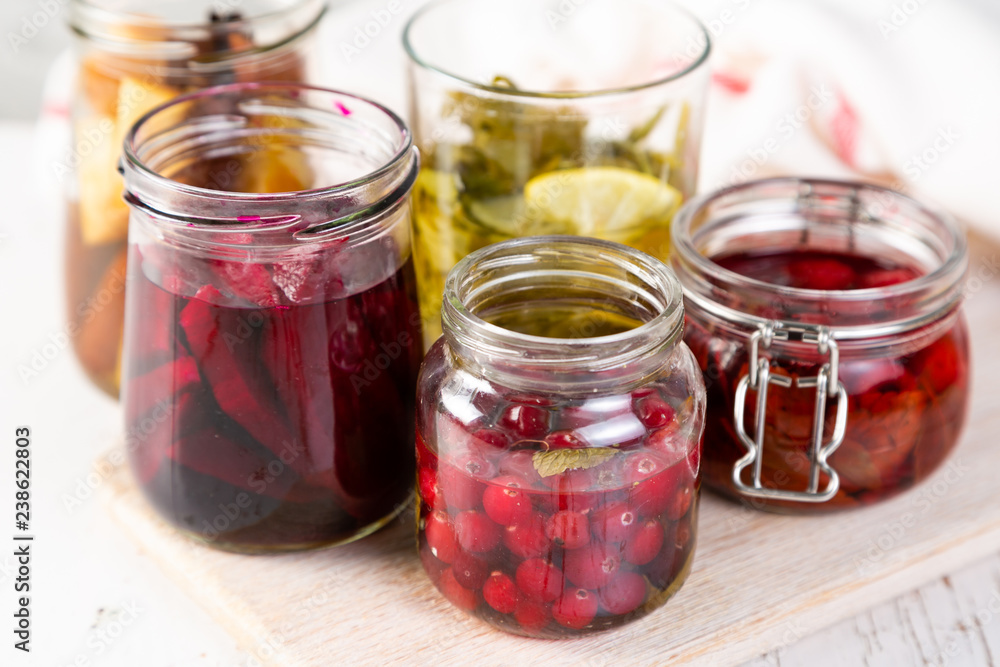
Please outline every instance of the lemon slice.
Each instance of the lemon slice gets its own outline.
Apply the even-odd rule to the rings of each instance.
[[[526,184],[524,192],[527,215],[544,223],[549,232],[590,236],[607,236],[612,233],[652,224],[664,224],[670,221],[681,202],[681,195],[677,190],[649,175],[619,167],[588,167],[549,172],[533,178]]]

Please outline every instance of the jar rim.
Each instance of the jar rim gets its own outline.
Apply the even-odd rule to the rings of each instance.
[[[524,100],[575,100],[605,98],[638,92],[650,89],[682,79],[705,65],[710,55],[712,42],[707,28],[692,12],[673,2],[658,3],[674,11],[685,16],[697,27],[704,41],[699,54],[684,68],[671,74],[633,85],[600,89],[571,91],[547,91],[516,89],[484,83],[461,75],[441,66],[433,64],[419,53],[413,42],[413,31],[418,22],[429,14],[445,5],[466,0],[433,0],[420,8],[410,17],[403,30],[402,41],[405,52],[413,63],[428,71],[433,72],[461,85],[500,97],[506,97]]]
[[[268,229],[285,228],[314,234],[338,229],[359,219],[369,217],[394,205],[408,194],[417,173],[419,158],[407,125],[395,112],[372,100],[350,93],[297,83],[234,83],[208,88],[176,97],[152,109],[141,117],[126,133],[120,167],[126,182],[126,199],[132,204],[177,221],[183,226],[245,231],[270,225]],[[160,143],[163,150],[171,132],[183,136],[184,122],[142,137],[147,125],[181,105],[212,102],[226,96],[251,95],[275,95],[283,101],[300,100],[307,95],[327,97],[329,104],[323,111],[299,104],[314,115],[319,112],[342,121],[364,110],[384,120],[396,133],[391,154],[385,157],[378,167],[354,179],[308,190],[271,193],[233,192],[185,184],[164,176],[148,164],[150,155],[143,153],[144,141]],[[196,213],[177,209],[178,197],[196,203]],[[383,194],[374,202],[361,199],[355,195],[377,189]],[[254,216],[233,216],[233,207],[253,210]],[[308,208],[317,214],[309,217],[303,213]],[[337,200],[342,206],[329,206],[330,200]]]
[[[545,389],[554,383],[552,377],[538,376],[539,369],[561,374],[555,384],[568,389],[586,386],[590,390],[603,384],[595,375],[599,371],[622,369],[612,382],[619,383],[645,378],[662,367],[663,359],[681,342],[684,314],[681,285],[670,268],[650,255],[625,245],[586,237],[553,235],[516,238],[486,246],[466,256],[451,270],[446,278],[442,314],[444,338],[453,352],[466,359],[471,359],[509,383]],[[518,332],[489,322],[479,316],[469,302],[473,297],[468,284],[483,269],[514,267],[514,271],[545,259],[565,262],[571,259],[604,261],[629,273],[629,277],[644,284],[631,286],[655,300],[656,315],[634,328],[608,335],[572,338],[556,338]],[[487,282],[476,289],[483,293],[503,286]],[[580,272],[566,270],[567,278],[578,277]]]
[[[961,284],[968,265],[967,242],[954,218],[893,189],[865,182],[835,179],[796,177],[776,177],[747,181],[698,196],[685,203],[674,218],[671,231],[672,249],[671,265],[680,277],[686,299],[726,319],[743,324],[760,324],[768,320],[713,302],[703,277],[711,276],[713,285],[730,293],[758,296],[770,294],[801,303],[831,303],[845,305],[908,299],[920,304],[919,313],[889,321],[850,326],[828,325],[836,338],[853,339],[904,331],[922,326],[954,307],[962,298]],[[821,290],[782,286],[746,276],[723,267],[696,247],[698,235],[692,227],[706,217],[704,235],[711,235],[711,223],[728,220],[723,213],[710,209],[753,202],[761,207],[747,216],[798,215],[798,209],[787,211],[787,206],[823,200],[836,200],[844,204],[843,211],[854,219],[841,218],[843,222],[861,222],[874,225],[887,224],[884,201],[915,216],[922,216],[935,226],[941,240],[947,245],[947,253],[934,268],[911,280],[889,286],[843,290]],[[785,210],[777,209],[778,204],[785,206]]]
[[[187,45],[196,40],[219,36],[242,30],[277,24],[282,21],[289,21],[286,27],[276,30],[276,35],[266,44],[247,44],[246,48],[212,50],[215,58],[231,58],[259,53],[281,47],[315,28],[328,10],[327,0],[293,0],[284,6],[266,10],[256,14],[215,23],[209,21],[171,20],[136,11],[120,11],[102,6],[94,0],[70,0],[67,26],[77,35],[115,51],[124,50],[131,52],[139,46],[143,58],[154,59],[183,56]],[[122,33],[121,27],[139,28],[137,32],[130,35]],[[143,33],[143,29],[155,32],[155,38],[149,37],[149,33]]]

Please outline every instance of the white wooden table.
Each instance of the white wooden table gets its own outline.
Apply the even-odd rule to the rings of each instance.
[[[93,461],[114,439],[118,431],[118,407],[89,387],[67,349],[47,347],[62,326],[61,224],[53,203],[34,191],[31,127],[26,125],[0,126],[0,199],[6,212],[0,219],[0,284],[8,291],[0,321],[0,499],[13,498],[11,444],[7,437],[16,425],[30,425],[34,431],[33,529],[37,556],[33,563],[33,651],[28,659],[5,641],[0,649],[0,665],[91,665],[163,667],[170,665],[250,665],[255,664],[218,625],[173,586],[143,552],[123,535],[91,490],[105,481],[91,475]],[[756,666],[891,665],[988,665],[1000,654],[1000,554],[924,585],[898,599],[880,604],[850,620],[816,632],[790,624],[782,645],[752,663]],[[9,618],[14,602],[8,531],[0,531],[0,617]],[[43,355],[38,375],[22,381],[18,367],[31,364],[35,351]],[[0,502],[0,518],[10,510]]]

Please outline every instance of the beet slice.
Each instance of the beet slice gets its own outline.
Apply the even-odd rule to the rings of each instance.
[[[131,380],[128,385],[127,392],[128,413],[138,420],[151,411],[161,401],[174,401],[175,397],[197,385],[201,380],[195,360],[191,356],[187,355],[163,364],[152,370]]]
[[[266,268],[261,264],[250,262],[216,260],[212,265],[215,272],[220,279],[223,290],[248,304],[263,307],[272,307],[281,304],[281,299],[278,290]]]
[[[175,462],[202,474],[211,476],[232,486],[257,495],[264,495],[283,500],[299,479],[290,466],[279,465],[273,460],[268,460],[259,456],[249,448],[221,433],[217,429],[209,427],[175,440],[169,449],[169,456]]]
[[[180,322],[193,355],[220,408],[267,449],[279,455],[297,443],[277,403],[273,384],[257,355],[256,332],[249,314],[257,311],[243,311],[211,305],[210,301],[218,297],[219,291],[210,285],[202,287],[181,313]],[[296,456],[288,463],[300,473],[307,472],[308,465],[304,458]]]

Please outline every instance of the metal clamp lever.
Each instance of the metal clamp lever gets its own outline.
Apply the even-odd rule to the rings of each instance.
[[[749,357],[749,373],[739,381],[735,394],[734,415],[736,431],[747,452],[733,467],[733,483],[741,494],[751,497],[817,503],[831,499],[839,490],[839,476],[828,464],[828,459],[843,441],[846,429],[847,411],[847,391],[838,378],[839,350],[827,327],[769,322],[753,333],[748,341]],[[771,374],[771,360],[760,357],[759,348],[769,349],[773,340],[792,340],[815,344],[821,354],[829,355],[828,361],[822,365],[817,376],[795,378],[795,387],[816,387],[816,398],[809,458],[811,462],[808,488],[804,491],[767,488],[761,482],[768,387],[772,384],[784,387],[792,387],[792,378]],[[748,389],[756,390],[755,437],[751,438],[746,432],[744,425],[745,404]],[[827,397],[838,399],[834,428],[830,442],[823,444]],[[753,485],[746,485],[742,479],[742,471],[753,464]],[[818,489],[821,470],[829,479],[823,491]]]

